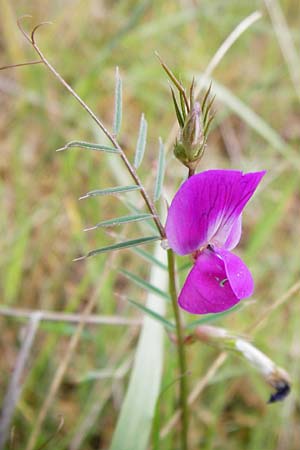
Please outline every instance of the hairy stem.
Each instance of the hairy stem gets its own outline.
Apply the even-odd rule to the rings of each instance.
[[[174,252],[170,249],[168,251],[168,261],[169,283],[169,288],[175,320],[176,326],[176,332],[178,356],[178,361],[180,373],[180,399],[179,397],[181,414],[181,446],[182,450],[188,450],[188,417],[187,394],[187,373],[186,356],[185,351],[183,329],[177,299],[175,264]]]
[[[188,171],[188,178],[189,178],[195,174],[195,169],[193,168],[189,168]]]
[[[102,122],[91,109],[56,70],[47,59],[36,43],[35,38],[35,33],[40,26],[46,24],[44,23],[36,26],[33,30],[30,36],[26,34],[19,22],[18,24],[20,29],[25,37],[29,42],[39,56],[41,60],[49,70],[68,91],[80,104],[83,108],[90,116],[106,136],[113,145],[120,153],[120,155],[124,163],[136,185],[140,186],[141,190],[141,194],[149,211],[153,215],[153,219],[159,232],[161,237],[165,239],[165,230],[160,220],[154,204],[144,187],[133,165],[131,164],[122,148],[114,136],[105,126]]]

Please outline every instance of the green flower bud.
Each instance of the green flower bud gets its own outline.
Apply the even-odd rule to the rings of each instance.
[[[182,132],[182,140],[183,144],[186,149],[187,155],[189,157],[194,158],[201,148],[203,144],[203,136],[201,118],[201,112],[200,103],[196,102],[187,117],[185,121],[184,126]]]
[[[197,165],[203,154],[205,146],[205,137],[203,133],[202,119],[201,114],[201,107],[199,102],[195,102],[192,108],[186,117],[183,127],[181,130],[179,140],[176,141],[174,148],[174,154],[183,164],[192,169],[195,169]]]

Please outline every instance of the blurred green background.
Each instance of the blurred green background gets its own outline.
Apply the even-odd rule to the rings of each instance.
[[[166,78],[154,53],[156,49],[186,85],[204,72],[215,53],[229,35],[245,17],[257,10],[263,15],[240,36],[212,73],[216,116],[201,170],[213,167],[268,171],[261,188],[245,211],[243,237],[238,250],[251,269],[256,281],[255,295],[244,308],[221,319],[216,323],[239,333],[246,332],[265,313],[267,318],[253,337],[254,343],[290,373],[293,383],[292,393],[282,404],[266,405],[270,389],[245,363],[231,355],[215,373],[191,409],[190,428],[190,449],[295,450],[299,448],[299,386],[300,364],[299,289],[272,313],[273,306],[300,278],[299,235],[300,101],[300,4],[298,0],[264,1],[237,0],[117,1],[85,0],[50,1],[0,0],[0,66],[36,59],[34,53],[16,26],[17,17],[30,13],[33,18],[23,22],[26,29],[48,19],[54,24],[39,30],[39,44],[51,62],[96,113],[110,126],[113,120],[115,67],[119,66],[123,81],[123,120],[121,142],[129,157],[133,158],[141,112],[145,113],[148,123],[148,146],[139,174],[151,193],[158,151],[158,135],[166,142],[175,119]],[[99,256],[82,263],[73,263],[72,259],[94,248],[114,242],[114,238],[102,231],[83,233],[83,228],[127,211],[120,199],[105,197],[78,202],[78,198],[89,190],[116,185],[117,167],[112,156],[74,149],[62,154],[54,151],[72,139],[95,141],[97,132],[89,117],[43,66],[38,65],[0,72],[0,169],[2,202],[0,244],[1,331],[0,396],[4,398],[24,335],[25,318],[21,310],[46,310],[64,313],[80,313],[91,296],[98,295],[94,314],[138,319],[142,314],[114,293],[129,295],[143,303],[145,291],[119,274],[123,266],[147,280],[150,266],[131,251],[120,252],[108,261],[108,272],[103,268],[108,256]],[[126,387],[139,328],[135,325],[109,325],[88,325],[84,330],[38,436],[37,447],[57,431],[61,415],[66,423],[47,448],[59,449],[108,449]],[[64,358],[68,343],[76,328],[73,322],[46,320],[41,322],[26,365],[25,385],[14,416],[10,448],[17,450],[25,448],[53,379]],[[198,343],[188,349],[191,388],[205,375],[219,351]],[[169,152],[165,183],[168,194],[172,196],[186,172]],[[166,387],[176,376],[176,353],[166,334],[165,344],[166,356],[162,384]],[[175,387],[164,394],[160,407],[160,421],[163,426],[175,410]],[[177,427],[159,444],[165,450],[178,448]],[[130,237],[140,235],[139,227],[116,231]],[[120,377],[113,376],[115,368],[120,368]],[[286,21],[282,26],[282,13]]]

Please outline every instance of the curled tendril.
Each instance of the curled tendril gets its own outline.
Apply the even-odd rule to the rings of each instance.
[[[39,24],[34,27],[29,35],[24,29],[21,22],[24,19],[28,18],[32,18],[32,16],[28,15],[22,15],[17,21],[17,25],[22,34],[25,38],[33,47],[39,55],[41,59],[34,61],[30,61],[22,63],[14,64],[7,65],[0,67],[0,70],[3,70],[13,68],[44,63],[45,64],[46,62],[38,47],[36,43],[35,35],[38,29],[43,26],[46,25],[52,25],[52,22],[47,21],[39,23]]]
[[[49,21],[44,21],[35,26],[32,31],[30,36],[32,45],[36,46],[35,38],[35,34],[37,30],[43,26],[48,25],[53,25],[53,23]]]
[[[22,20],[28,18],[32,18],[32,16],[30,15],[22,15],[17,21],[17,25],[19,29],[27,41],[34,46],[36,45],[35,34],[37,30],[41,27],[45,25],[52,25],[53,23],[49,21],[45,21],[40,23],[33,28],[30,34],[30,35],[25,31],[21,23]]]
[[[165,238],[165,231],[163,226],[156,211],[156,209],[148,193],[144,187],[133,165],[131,164],[123,150],[113,134],[108,130],[104,124],[78,94],[73,89],[48,60],[36,42],[35,35],[37,31],[41,26],[51,24],[51,22],[42,22],[34,27],[29,35],[24,29],[21,22],[23,18],[32,17],[27,15],[18,19],[17,23],[18,27],[25,38],[30,44],[39,56],[41,61],[55,77],[76,100],[89,115],[106,136],[113,145],[114,148],[119,151],[121,157],[135,183],[140,187],[142,196],[149,210],[153,216],[154,221],[161,237]]]
[[[32,18],[32,16],[27,14],[22,16],[17,20],[17,25],[19,29],[25,38],[28,42],[32,43],[30,36],[26,33],[21,23],[22,20],[28,18]]]

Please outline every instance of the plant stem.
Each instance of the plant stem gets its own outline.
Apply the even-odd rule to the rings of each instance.
[[[51,64],[40,49],[35,40],[35,33],[41,26],[49,22],[44,22],[36,26],[32,31],[30,36],[25,33],[18,20],[18,25],[23,35],[32,46],[41,59],[34,64],[40,63],[44,63],[49,70],[68,91],[80,104],[82,107],[96,123],[116,149],[120,152],[120,155],[124,163],[135,183],[137,185],[141,188],[141,194],[149,211],[152,215],[156,226],[160,235],[163,240],[165,237],[165,230],[159,218],[157,211],[153,202],[142,183],[138,175],[134,166],[130,162],[125,153],[113,134],[108,130],[102,122],[91,109],[72,88],[60,74]]]
[[[188,171],[188,178],[189,178],[195,174],[195,169],[193,168],[189,168]]]
[[[175,260],[173,251],[168,248],[168,261],[169,283],[169,288],[175,320],[176,326],[177,347],[178,353],[178,360],[180,375],[180,399],[179,397],[181,413],[181,446],[182,450],[188,450],[188,418],[187,395],[187,373],[186,356],[185,351],[183,329],[177,300],[177,296],[175,272]]]

